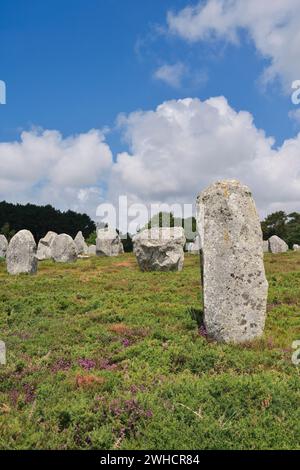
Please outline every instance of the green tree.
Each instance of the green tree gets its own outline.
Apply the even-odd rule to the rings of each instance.
[[[9,223],[5,222],[0,231],[0,234],[4,234],[8,241],[14,236],[15,232],[15,230],[11,230],[10,227]]]
[[[286,225],[287,233],[286,241],[288,244],[290,248],[292,248],[294,244],[300,244],[300,213],[295,212],[288,215],[288,221]]]
[[[66,233],[74,237],[80,229],[86,239],[96,228],[95,224],[87,214],[81,214],[70,210],[65,212],[58,211],[50,205],[40,206],[29,204],[24,205],[8,203],[3,200],[0,204],[0,227],[5,227],[5,231],[9,226],[9,233],[17,232],[22,229],[29,229],[37,241],[44,236],[50,230],[60,233]]]
[[[126,238],[121,237],[122,245],[123,243],[124,252],[128,253],[133,251],[133,243],[131,235],[128,233],[127,232]]]
[[[261,223],[264,239],[268,240],[271,236],[276,235],[285,240],[287,237],[287,231],[286,224],[288,220],[288,217],[286,213],[282,211],[278,211],[267,216],[265,220]]]

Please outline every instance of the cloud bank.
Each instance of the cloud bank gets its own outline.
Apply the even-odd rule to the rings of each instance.
[[[113,198],[113,194],[124,193],[134,202],[173,202],[188,203],[193,202],[198,192],[217,179],[230,178],[238,178],[251,187],[262,214],[281,208],[288,210],[300,209],[300,134],[293,139],[285,141],[280,148],[274,149],[274,139],[267,137],[263,131],[256,128],[251,114],[244,111],[236,112],[223,96],[209,99],[203,102],[196,98],[165,102],[154,111],[136,112],[121,118],[120,125],[129,145],[130,151],[118,155],[117,162],[112,166],[109,197]]]
[[[57,207],[64,209],[72,208],[78,210],[84,210],[93,202],[99,201],[102,193],[102,185],[106,180],[112,165],[112,154],[108,145],[104,142],[105,138],[102,132],[98,130],[92,130],[87,133],[65,138],[58,131],[40,130],[34,130],[29,132],[21,132],[20,141],[0,143],[0,200],[5,199],[16,202],[35,202],[41,204],[46,204],[50,203]]]
[[[128,151],[118,154],[115,160],[102,132],[95,130],[82,134],[65,138],[57,131],[40,131],[22,132],[20,141],[0,143],[0,199],[22,202],[50,203],[59,208],[86,211],[94,218],[98,204],[105,201],[116,203],[119,195],[127,195],[130,202],[141,203],[193,203],[198,192],[217,179],[236,178],[249,185],[253,192],[261,215],[280,209],[291,211],[300,209],[300,133],[276,149],[274,140],[255,126],[252,115],[245,111],[236,112],[222,96],[202,101],[196,98],[189,98],[164,102],[154,110],[136,112],[120,116],[118,122],[122,136],[127,141]]]

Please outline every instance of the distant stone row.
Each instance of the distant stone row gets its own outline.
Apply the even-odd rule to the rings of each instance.
[[[204,311],[204,325],[208,336],[218,341],[239,343],[252,340],[262,335],[265,323],[268,288],[268,283],[265,275],[263,250],[279,253],[289,250],[287,244],[275,235],[263,243],[261,226],[252,195],[248,187],[235,180],[228,180],[215,183],[201,193],[196,201],[199,236],[196,242],[186,248],[191,252],[198,252],[201,245],[201,265]],[[96,246],[88,247],[80,231],[74,239],[65,234],[60,235],[50,232],[39,242],[38,249],[31,233],[26,230],[20,231],[13,237],[8,246],[6,240],[1,239],[0,249],[6,252],[7,267],[9,274],[17,274],[21,272],[31,273],[36,272],[38,260],[51,258],[58,262],[68,262],[75,261],[77,257],[95,253],[99,256],[116,256],[124,251],[119,235],[114,230],[98,229]],[[184,248],[186,240],[182,227],[174,228],[155,228],[141,231],[133,238],[135,255],[141,271],[182,271],[184,260]],[[293,250],[299,250],[299,246],[295,245]]]
[[[288,252],[289,248],[286,242],[279,237],[275,235],[271,237],[270,236],[269,240],[263,241],[263,250],[264,252],[268,252],[276,254]],[[296,244],[294,244],[293,249],[295,251],[300,251],[300,246]]]
[[[74,240],[68,234],[56,234],[55,232],[49,231],[45,237],[40,240],[37,246],[33,236],[29,230],[22,230],[15,234],[9,243],[4,235],[0,235],[0,258],[6,258],[7,270],[9,274],[15,275],[23,273],[32,274],[37,272],[38,261],[52,259],[56,262],[65,263],[71,263],[76,261],[78,257],[87,257],[91,255],[106,256],[115,256],[124,252],[122,243],[120,238],[116,231],[106,229],[102,229],[97,232],[96,245],[88,246],[85,241],[82,232],[78,232]]]

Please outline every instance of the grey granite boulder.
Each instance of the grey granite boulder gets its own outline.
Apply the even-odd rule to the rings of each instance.
[[[289,248],[288,247],[287,243],[279,237],[275,235],[269,239],[269,249],[271,253],[276,253],[274,254],[287,252]]]
[[[76,244],[77,250],[79,255],[84,255],[88,254],[88,247],[81,231],[79,231],[76,236],[74,240],[75,244]]]
[[[134,248],[134,252],[139,266],[142,271],[181,271],[184,263],[184,250],[183,250],[186,240],[183,228],[179,227],[172,228],[153,228],[149,230],[143,230],[133,237]]]
[[[96,252],[97,256],[105,256],[110,257],[117,256],[120,254],[124,253],[123,245],[120,237],[116,230],[108,228],[98,229],[97,231],[96,248]]]
[[[66,234],[59,234],[54,240],[51,251],[52,251],[52,257],[54,261],[64,263],[69,263],[77,261],[78,254],[76,245],[72,237]]]
[[[300,245],[298,244],[294,244],[293,246],[293,250],[296,251],[300,251]]]
[[[26,230],[21,230],[11,239],[7,249],[6,256],[7,270],[9,274],[15,275],[23,273],[30,274],[35,274],[37,270],[36,243],[33,236],[30,231]]]
[[[265,322],[268,285],[264,270],[261,226],[253,198],[248,187],[235,180],[225,180],[213,184],[199,195],[197,199],[197,220],[202,246],[202,275],[204,306],[204,322],[208,335],[217,341],[239,343],[255,339],[263,334]]]
[[[52,257],[52,253],[51,248],[54,241],[57,236],[57,233],[50,231],[49,231],[44,238],[40,239],[37,250],[37,257],[39,261],[51,259]]]
[[[0,258],[5,258],[8,245],[8,242],[5,236],[1,234],[0,235]]]
[[[91,255],[96,255],[96,245],[90,245],[88,248],[88,254]]]

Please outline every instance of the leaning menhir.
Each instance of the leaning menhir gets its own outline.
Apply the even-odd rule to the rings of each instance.
[[[74,240],[75,244],[76,244],[77,250],[79,255],[84,255],[88,254],[88,246],[85,241],[85,240],[81,231],[79,231],[76,236]]]
[[[0,258],[5,258],[8,245],[8,243],[6,237],[4,235],[0,234]]]
[[[141,271],[181,271],[184,263],[184,252],[183,250],[186,240],[183,228],[179,227],[175,227],[173,228],[153,228],[149,230],[144,230],[137,234],[133,239],[134,245],[134,252]]]
[[[52,257],[54,261],[64,263],[69,263],[77,261],[78,254],[76,245],[72,237],[66,234],[59,234],[55,239],[52,245]]]
[[[40,239],[37,250],[37,257],[39,261],[47,260],[52,258],[52,250],[51,252],[53,242],[57,236],[57,233],[50,231],[49,231],[44,238]]]
[[[108,228],[103,229],[98,229],[97,231],[96,248],[96,252],[97,256],[109,256],[107,257],[117,256],[120,254],[124,253],[123,245],[120,237],[116,230]]]
[[[253,198],[248,187],[235,180],[217,182],[201,193],[197,199],[197,220],[202,246],[202,275],[204,306],[204,322],[209,336],[219,341],[238,343],[254,339],[262,335],[265,323],[268,286],[263,263],[262,233],[259,219]]]
[[[35,274],[37,270],[36,243],[33,236],[30,231],[26,230],[21,230],[14,235],[9,244],[7,249],[6,256],[7,270],[9,274],[15,275],[23,273],[31,274]]]

